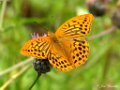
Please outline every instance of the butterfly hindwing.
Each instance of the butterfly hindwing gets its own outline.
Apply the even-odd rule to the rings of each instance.
[[[73,69],[73,66],[69,63],[71,62],[67,62],[69,61],[65,58],[64,57],[60,57],[59,55],[51,53],[50,57],[48,58],[51,65],[57,69],[63,72],[69,71],[69,70]]]
[[[89,45],[87,41],[88,40],[86,40],[83,38],[77,38],[72,40],[74,41],[71,43],[71,57],[72,63],[73,63],[75,67],[80,66],[80,65],[86,63],[84,62],[88,59],[89,51]]]
[[[63,72],[69,71],[70,70],[74,68],[72,65],[72,63],[68,61],[68,57],[66,57],[66,55],[63,50],[62,48],[57,45],[52,45],[55,47],[51,49],[53,50],[50,50],[50,54],[48,55],[48,59],[51,65],[57,69]]]
[[[89,35],[88,34],[90,30],[90,27],[93,20],[93,15],[91,14],[84,14],[86,15],[82,15],[74,17],[67,21],[62,25],[59,27],[55,34],[56,34],[56,36],[60,38],[68,36],[71,37],[77,37]]]
[[[40,37],[32,39],[25,43],[25,45],[23,46],[21,50],[21,54],[22,54],[26,56],[30,56],[38,58],[43,59],[47,58],[49,53],[49,49],[50,47],[51,41],[49,37]]]

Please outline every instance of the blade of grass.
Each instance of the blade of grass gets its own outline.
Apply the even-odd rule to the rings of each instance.
[[[3,22],[5,11],[7,4],[7,0],[3,0],[2,3],[3,1],[2,6],[0,17],[0,31],[4,30],[3,29]]]

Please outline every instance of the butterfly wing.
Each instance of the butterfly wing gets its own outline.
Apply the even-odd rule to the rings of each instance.
[[[73,65],[76,67],[81,66],[79,65],[86,63],[84,62],[88,59],[89,51],[89,45],[87,41],[88,40],[86,40],[83,38],[75,38],[77,39],[73,39],[72,43],[71,41],[71,47],[70,45],[71,50],[71,54],[69,55],[71,55],[71,59],[70,59]]]
[[[69,61],[71,63],[73,67],[77,67],[81,65],[82,63],[83,65],[88,58],[89,52],[89,45],[86,39],[85,39],[81,37],[77,38],[66,38],[64,41],[64,39],[61,41],[62,45],[66,48],[62,48],[65,49],[66,52],[68,57],[69,57],[68,59],[68,63]]]
[[[71,62],[68,61],[68,57],[66,57],[66,54],[60,45],[56,43],[57,44],[53,43],[55,44],[52,44],[52,48],[51,49],[53,50],[50,50],[50,55],[49,53],[48,59],[50,63],[51,65],[52,63],[52,66],[61,71],[64,72],[68,71],[74,68],[74,67]]]
[[[76,37],[84,36],[88,35],[89,31],[90,31],[90,27],[93,20],[93,15],[91,14],[84,14],[86,15],[82,15],[74,17],[71,19],[67,21],[62,25],[60,26],[56,32],[57,33],[55,33],[58,38],[69,36]]]
[[[71,63],[73,68],[80,66],[80,65],[86,63],[84,62],[88,59],[89,51],[89,45],[86,39],[81,37],[77,38],[69,38],[67,37],[63,39],[59,42],[63,43],[60,45],[64,47],[61,49],[65,50],[68,62],[70,62]]]
[[[21,51],[21,55],[22,54],[26,56],[30,56],[42,59],[46,59],[48,56],[50,50],[49,50],[51,43],[51,41],[49,37],[47,36],[45,37],[40,37],[32,39],[25,43],[26,44],[22,47]]]

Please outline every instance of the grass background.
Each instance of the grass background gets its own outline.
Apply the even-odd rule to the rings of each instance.
[[[0,21],[4,20],[3,21],[0,28],[0,73],[1,73],[13,66],[21,62],[24,62],[28,57],[23,56],[19,53],[20,49],[25,42],[31,38],[31,34],[35,32],[42,34],[51,31],[55,32],[60,25],[65,21],[79,14],[88,13],[88,9],[85,3],[85,0],[57,0],[53,1],[49,0],[10,0],[12,1],[8,1],[4,11],[4,17]],[[75,69],[68,72],[63,73],[53,68],[49,73],[45,74],[42,75],[35,85],[32,90],[120,90],[120,69],[119,71],[120,63],[120,33],[119,28],[117,31],[109,34],[102,37],[93,39],[94,40],[89,40],[90,48],[90,53],[88,61],[83,65]],[[86,37],[88,38],[91,36],[96,35],[107,30],[113,26],[111,22],[112,11],[114,11],[116,7],[117,0],[113,0],[109,3],[108,8],[109,8],[105,15],[101,17],[94,17],[94,20],[92,25],[90,34]],[[37,75],[34,69],[31,61],[30,65],[31,65],[29,69],[28,69],[24,72],[7,86],[5,90],[27,90],[33,82],[35,79]],[[24,65],[23,67],[14,70],[6,74],[0,76],[0,87],[2,87],[11,77],[20,72],[21,69],[25,67]],[[2,13],[3,3],[4,2],[0,1],[0,16]]]

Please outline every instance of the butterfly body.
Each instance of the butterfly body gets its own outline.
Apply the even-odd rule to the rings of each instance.
[[[87,14],[83,15],[74,17],[71,19],[67,21],[62,25],[58,29],[55,33],[50,32],[46,35],[35,38],[29,41],[25,44],[21,50],[21,52],[23,55],[35,57],[40,59],[44,59],[48,58],[49,61],[51,65],[59,70],[64,71],[62,72],[68,71],[85,63],[85,62],[88,58],[89,52],[89,46],[87,40],[82,36],[86,36],[89,33],[91,24],[93,19],[93,18],[92,14]]]

